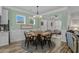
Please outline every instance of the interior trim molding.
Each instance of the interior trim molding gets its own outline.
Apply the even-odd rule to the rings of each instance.
[[[35,15],[34,14],[27,11],[25,11],[21,9],[16,8],[14,7],[9,6],[5,7],[2,8],[4,8],[13,10],[18,11],[24,13],[31,15]]]
[[[62,7],[64,8],[55,9],[57,10],[50,11],[46,13],[40,14],[42,15],[46,15],[57,12],[60,12],[68,9],[68,7]]]

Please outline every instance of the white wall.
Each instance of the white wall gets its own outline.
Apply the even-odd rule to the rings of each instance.
[[[24,31],[29,32],[29,30],[24,30],[19,29],[15,30],[11,30],[10,32],[10,36],[11,42],[22,41],[20,40],[25,40]]]
[[[0,5],[0,15],[2,15],[2,7]]]
[[[70,9],[68,10],[70,13],[70,26],[75,24],[79,25],[79,6],[73,6],[68,8]]]
[[[27,32],[32,31],[30,30],[35,30],[35,31],[39,29],[17,29],[15,30],[11,30],[10,33],[10,41],[13,42],[24,40],[25,40],[24,31]]]

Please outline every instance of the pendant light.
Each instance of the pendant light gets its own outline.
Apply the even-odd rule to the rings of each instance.
[[[39,15],[39,11],[38,10],[39,6],[36,6],[37,10],[36,15],[32,17],[38,17],[43,18],[41,17],[43,16]]]
[[[35,6],[37,7],[37,16],[39,14],[38,9],[39,6]]]

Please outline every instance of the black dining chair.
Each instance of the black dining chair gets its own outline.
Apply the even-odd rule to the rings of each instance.
[[[45,40],[45,36],[42,36],[41,34],[40,44],[41,42],[41,48],[43,49],[46,42]]]
[[[46,36],[48,35],[43,36],[44,38],[44,46],[46,43]]]
[[[37,48],[37,45],[41,45],[42,50],[44,45],[43,40],[41,34],[38,34],[35,41],[36,45]]]
[[[52,34],[53,33],[49,34],[46,36],[46,40],[49,47],[49,49],[51,45],[52,47],[52,40],[51,42]]]
[[[24,32],[25,40],[25,47],[26,45],[27,39],[26,32]]]
[[[27,48],[29,48],[29,45],[31,41],[30,42],[31,36],[30,38],[28,34],[25,33],[27,32],[24,32],[25,38],[25,48],[27,43]]]
[[[33,36],[33,46],[34,44],[37,50],[38,42],[37,36]]]
[[[32,45],[33,45],[34,36],[31,35],[29,38],[31,46]]]

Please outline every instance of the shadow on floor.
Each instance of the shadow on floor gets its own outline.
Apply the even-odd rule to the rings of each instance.
[[[35,46],[31,45],[30,44],[29,48],[27,48],[27,44],[25,48],[24,41],[22,41],[22,47],[25,51],[26,49],[26,53],[48,53],[54,49],[55,48],[55,44],[52,40],[52,45],[49,49],[49,46],[46,44],[42,50],[41,47],[42,46],[38,45],[37,50]]]

